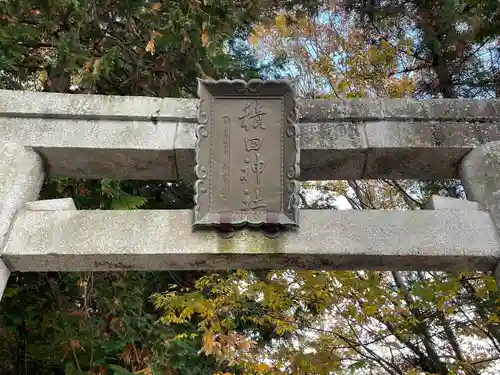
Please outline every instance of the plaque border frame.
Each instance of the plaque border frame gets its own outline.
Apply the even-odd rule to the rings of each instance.
[[[198,78],[198,87],[197,122],[195,129],[196,140],[195,147],[195,167],[196,181],[194,187],[194,193],[193,228],[217,227],[222,225],[241,226],[261,226],[265,224],[276,224],[283,227],[294,228],[299,227],[299,220],[300,188],[298,178],[300,174],[300,129],[296,123],[298,116],[294,90],[289,80],[267,80],[253,79],[247,82],[243,80],[207,80]],[[209,130],[214,101],[217,98],[226,99],[241,97],[248,98],[253,96],[280,99],[283,104],[284,119],[282,139],[286,137],[293,145],[294,152],[291,163],[285,168],[283,158],[281,167],[283,178],[281,182],[282,206],[280,212],[258,211],[229,211],[224,214],[210,211],[210,204],[206,214],[200,212],[200,205],[205,200],[209,201],[209,188],[205,181],[209,179],[210,165],[204,165],[200,160],[200,154],[204,147],[210,147]],[[236,216],[236,220],[232,219]]]

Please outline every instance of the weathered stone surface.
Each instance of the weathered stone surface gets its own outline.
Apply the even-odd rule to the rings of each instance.
[[[0,118],[0,133],[5,140],[14,141],[33,148],[42,154],[49,167],[49,173],[54,176],[86,178],[148,179],[174,180],[180,177],[194,182],[194,123],[124,121]],[[496,135],[496,125],[485,123],[482,129],[476,131],[467,123],[450,123],[446,133],[457,141],[454,145],[437,145],[430,128],[425,131],[425,123],[420,123],[423,133],[413,141],[404,128],[412,129],[414,122],[376,122],[372,123],[351,122],[301,123],[301,180],[375,178],[405,178],[440,179],[457,177],[457,167],[460,160],[476,145],[489,140],[500,139],[500,134]],[[453,143],[444,135],[442,143]],[[468,137],[460,137],[455,134],[466,133]],[[383,141],[382,134],[388,137]]]
[[[25,206],[26,210],[33,211],[59,211],[76,210],[76,206],[72,198],[63,198],[59,199],[52,199],[35,201],[31,202],[27,202]]]
[[[472,201],[467,200],[441,196],[437,195],[432,195],[430,199],[425,203],[425,209],[436,210],[450,209],[459,210],[481,210],[479,203]]]
[[[1,300],[8,281],[10,274],[11,273],[9,269],[1,259],[0,260],[0,302]]]
[[[119,96],[89,95],[82,95],[20,91],[0,90],[0,116],[13,117],[70,118],[102,119],[115,120],[168,121],[176,121],[187,119],[194,123],[196,116],[196,101],[187,99]]]
[[[191,231],[192,212],[188,210],[136,210],[132,211],[97,211],[25,212],[16,219],[4,252],[5,260],[13,270],[30,271],[62,270],[70,271],[85,270],[158,270],[250,268],[349,269],[395,269],[486,270],[494,266],[499,253],[499,243],[494,225],[489,214],[481,211],[468,211],[466,215],[460,210],[413,211],[409,212],[385,211],[355,212],[351,211],[305,210],[301,211],[301,228],[295,232],[284,233],[277,239],[266,238],[260,233],[248,229],[237,232],[232,239],[222,239],[212,231]]]
[[[374,121],[365,123],[366,134],[369,150],[363,178],[377,178],[389,176],[396,179],[401,178],[442,179],[456,178],[458,174],[458,164],[465,155],[477,145],[493,140],[500,140],[500,133],[497,124],[492,122],[446,121],[419,121],[410,120],[406,121]]]
[[[195,145],[196,141],[195,132],[195,124],[187,122],[179,122],[177,125],[174,149],[175,147],[175,161],[177,177],[193,184],[196,179],[195,172]]]
[[[484,121],[496,119],[500,116],[500,103],[495,100],[439,99],[429,100],[421,100],[419,101],[407,99],[393,99],[389,100],[380,100],[381,110],[385,119],[399,119],[403,118],[419,120],[461,120]]]
[[[447,99],[425,100],[420,101],[404,99],[381,99],[377,100],[361,99],[348,99],[346,100],[305,100],[299,102],[299,111],[302,122],[323,122],[328,119],[365,120],[394,120],[403,119],[426,120],[463,120],[484,121],[493,120],[500,117],[500,102],[493,100],[465,100]]]
[[[351,121],[343,122],[330,122],[304,123],[300,124],[301,160],[301,176],[302,180],[323,180],[330,179],[334,176],[343,176],[343,179],[361,179],[363,174],[368,147],[366,136],[362,123]]]
[[[460,165],[460,175],[464,188],[469,199],[479,202],[482,208],[489,211],[500,233],[500,141],[488,143],[480,146],[471,151],[463,160]],[[498,256],[500,258],[500,252]]]
[[[0,258],[0,300],[2,296],[10,274],[10,270],[3,261],[2,251],[13,221],[15,217],[24,207],[26,201],[33,200],[38,197],[43,181],[44,176],[42,160],[37,154],[29,150],[18,144],[9,142],[0,142]]]
[[[35,148],[48,161],[50,175],[85,178],[150,179],[173,180],[179,178],[194,182],[194,129],[196,118],[196,101],[184,99],[79,95],[9,91],[0,91],[0,133],[2,138]],[[470,100],[428,100],[424,101],[351,99],[347,100],[310,100],[298,102],[301,133],[301,180],[376,178],[410,178],[433,179],[457,178],[459,161],[475,146],[500,139],[500,101]]]
[[[35,200],[38,196],[44,179],[43,164],[40,156],[18,144],[10,142],[0,142],[0,250],[14,218],[17,213],[24,209],[26,201]]]
[[[116,96],[46,93],[23,91],[0,90],[0,112],[2,116],[15,117],[22,115],[29,117],[61,118],[76,117],[139,120],[148,120],[155,119],[162,120],[196,122],[196,100],[190,99]],[[405,99],[375,100],[362,99],[337,100],[303,100],[298,102],[300,122],[327,122],[333,119],[355,120],[391,120],[404,119],[427,120],[459,120],[488,121],[500,118],[500,102],[496,100],[435,99],[418,101]]]
[[[148,121],[54,119],[38,118],[0,118],[0,134],[2,139],[19,143],[31,147],[42,155],[47,162],[49,175],[82,178],[109,178],[124,179],[128,178],[145,179],[159,179],[172,180],[177,178],[177,172],[174,153],[174,148],[177,126],[176,122],[163,121],[155,123]]]

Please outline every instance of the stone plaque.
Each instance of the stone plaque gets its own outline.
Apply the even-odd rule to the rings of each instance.
[[[299,185],[297,179],[300,173],[299,162],[299,129],[295,122],[297,115],[293,90],[287,81],[270,81],[252,80],[247,83],[240,80],[229,81],[225,80],[216,81],[198,80],[198,94],[200,98],[198,110],[198,124],[196,128],[196,175],[195,192],[194,227],[230,225],[252,225],[275,224],[286,227],[298,227]]]

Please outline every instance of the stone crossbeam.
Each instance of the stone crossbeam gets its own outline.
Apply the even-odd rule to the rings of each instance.
[[[230,239],[223,239],[213,231],[191,231],[192,210],[82,211],[69,210],[63,211],[24,211],[15,219],[1,257],[10,270],[39,271],[170,270],[256,268],[333,269],[422,270],[492,270],[498,261],[499,241],[490,214],[484,211],[452,209],[426,210],[406,212],[396,211],[363,211],[302,210],[301,215],[301,228],[296,232],[286,232],[276,239],[265,238],[261,233],[246,229],[238,232]]]
[[[194,175],[196,100],[165,98],[129,97],[42,93],[0,90],[0,141],[12,141],[32,148],[43,156],[48,175],[85,178],[146,179],[174,180],[180,178],[193,182]],[[462,158],[477,145],[499,140],[500,101],[472,100],[348,100],[316,100],[298,101],[301,136],[301,180],[392,178],[444,179],[458,177],[457,166]]]

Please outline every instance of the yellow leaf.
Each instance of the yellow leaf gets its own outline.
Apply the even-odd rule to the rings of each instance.
[[[364,312],[365,310],[366,315],[371,316],[375,315],[378,311],[378,306],[376,305],[368,305],[364,307]]]
[[[385,39],[382,39],[380,43],[381,48],[383,49],[387,49],[389,46],[390,48],[390,46],[389,42]]]
[[[256,47],[259,41],[259,40],[258,36],[254,33],[251,33],[248,39],[248,42],[254,47]]]
[[[270,368],[267,364],[263,363],[261,363],[255,366],[255,370],[260,374],[262,374],[266,371],[269,371],[270,369]]]
[[[307,36],[311,36],[313,33],[313,29],[311,21],[308,19],[307,18],[306,30],[306,34]]]
[[[151,4],[151,9],[156,10],[154,11],[159,11],[157,10],[161,9],[162,5],[162,3],[158,3],[160,2]]]
[[[145,368],[139,371],[135,372],[136,374],[153,375],[153,374],[152,370],[148,367],[146,368]]]
[[[285,34],[286,32],[286,19],[284,14],[281,14],[275,17],[275,24],[276,28],[281,34]]]
[[[206,22],[203,22],[202,26],[202,30],[201,39],[203,49],[205,46],[206,48],[207,38],[208,40],[206,29]]]
[[[145,48],[146,52],[150,52],[152,56],[153,55],[155,51],[155,41],[153,40],[149,40]]]
[[[39,72],[39,79],[42,84],[46,82],[48,78],[48,74],[46,70],[43,70]]]
[[[208,331],[203,338],[203,348],[204,352],[208,355],[212,354],[214,350],[216,344],[214,335],[212,331]]]

